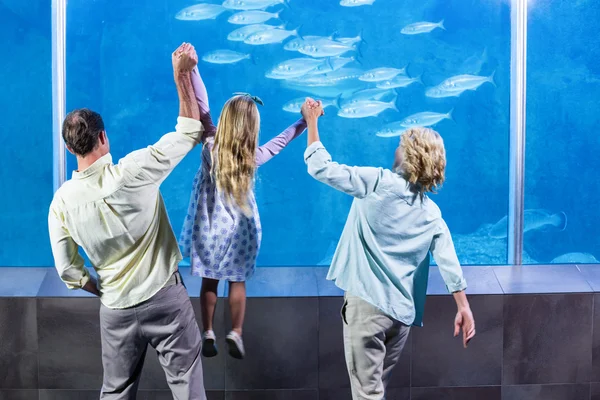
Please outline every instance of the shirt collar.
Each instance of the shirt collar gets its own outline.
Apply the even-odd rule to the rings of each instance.
[[[86,177],[90,176],[96,173],[101,170],[104,166],[108,164],[112,164],[112,157],[110,153],[108,153],[94,162],[94,163],[84,170],[82,171],[73,171],[72,178],[75,179],[82,179]]]

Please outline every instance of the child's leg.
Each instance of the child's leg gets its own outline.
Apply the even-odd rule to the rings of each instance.
[[[202,283],[200,296],[202,315],[203,332],[213,330],[213,323],[217,300],[217,292],[219,281],[217,280],[207,278],[203,278]]]
[[[230,282],[229,293],[229,297],[230,309],[232,321],[232,330],[241,336],[242,334],[242,328],[244,320],[245,315],[246,301],[246,291],[245,282]]]

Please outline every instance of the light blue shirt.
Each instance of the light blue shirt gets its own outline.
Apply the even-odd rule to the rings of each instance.
[[[334,281],[339,288],[361,298],[380,309],[389,316],[407,325],[421,326],[429,273],[429,251],[433,254],[449,292],[461,291],[467,287],[454,247],[450,233],[437,205],[425,195],[423,202],[418,195],[409,190],[409,184],[402,176],[387,169],[370,167],[352,167],[332,162],[330,155],[319,141],[307,147],[304,155],[309,174],[317,180],[354,197],[348,218],[331,264],[327,279]]]

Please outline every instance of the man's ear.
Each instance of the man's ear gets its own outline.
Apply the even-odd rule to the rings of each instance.
[[[104,130],[100,133],[99,137],[100,143],[103,145],[105,145],[107,141],[107,135],[105,130]]]

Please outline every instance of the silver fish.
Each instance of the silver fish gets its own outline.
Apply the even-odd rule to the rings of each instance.
[[[356,45],[348,45],[332,40],[323,39],[325,40],[313,41],[302,44],[297,50],[299,52],[306,55],[314,57],[333,57],[340,56],[351,51],[357,51],[358,49]]]
[[[236,29],[228,34],[227,39],[231,41],[241,41],[243,42],[246,38],[252,34],[266,30],[278,28],[282,29],[286,26],[282,25],[278,27],[278,26],[269,25],[263,24],[255,24],[253,25],[247,25],[237,29]]]
[[[340,3],[341,6],[349,7],[353,7],[367,5],[371,5],[376,1],[374,0],[341,0]]]
[[[228,22],[234,24],[243,25],[256,24],[260,24],[265,22],[271,19],[278,19],[281,11],[275,13],[271,13],[263,11],[242,11],[232,15],[228,18]]]
[[[205,54],[202,58],[203,61],[216,64],[233,64],[245,59],[250,59],[250,54],[239,53],[239,52],[228,50],[218,50]]]
[[[365,72],[359,79],[359,80],[367,82],[377,82],[389,80],[400,74],[406,74],[406,67],[400,69],[396,68],[391,68],[384,67],[380,68],[376,68]]]
[[[301,108],[307,98],[303,97],[299,98],[290,101],[283,106],[283,110],[290,112],[297,113],[301,111]],[[323,108],[332,107],[339,108],[339,95],[337,98],[329,99],[321,99]]]
[[[278,4],[282,4],[287,5],[289,0],[225,0],[222,4],[224,8],[232,10],[262,10],[267,8]]]
[[[373,117],[388,109],[398,111],[396,104],[397,97],[394,97],[394,99],[388,103],[374,100],[355,103],[343,106],[338,112],[338,116],[345,118],[358,118]]]
[[[371,100],[381,100],[385,97],[389,95],[396,95],[395,91],[391,90],[375,88],[371,88],[369,89],[360,90],[354,93],[348,98],[343,101],[343,104],[351,104]]]
[[[426,97],[435,98],[455,97],[459,97],[464,91],[465,90],[456,90],[446,89],[436,86],[437,87],[432,87],[427,89],[425,92]]]
[[[322,99],[323,98],[335,98],[341,96],[343,97],[348,96],[360,88],[360,81],[352,80],[342,81],[330,86],[306,86],[286,80],[283,82],[283,86],[289,89],[309,94],[313,97]]]
[[[327,74],[313,75],[308,75],[298,78],[283,81],[283,86],[295,90],[308,93],[319,98],[334,98],[340,96],[348,96],[360,89],[364,88],[364,83],[356,79],[362,72],[362,70],[353,68],[344,68]]]
[[[298,36],[297,29],[292,31],[276,28],[265,31],[255,33],[247,37],[244,41],[244,43],[252,45],[261,45],[279,43],[291,36]]]
[[[411,35],[426,33],[430,32],[437,28],[445,30],[444,24],[444,20],[437,23],[429,22],[419,22],[408,25],[404,27],[401,31],[402,34]]]
[[[190,6],[183,9],[178,12],[175,17],[176,19],[184,21],[195,21],[213,19],[217,17],[227,9],[220,5],[210,4],[198,4],[196,5]]]
[[[352,68],[342,68],[342,69],[329,73],[314,75],[307,75],[294,79],[290,80],[291,83],[306,86],[334,86],[340,82],[351,80],[355,80],[362,72],[361,70]]]
[[[400,123],[406,128],[416,127],[418,126],[425,127],[429,127],[434,125],[445,119],[453,120],[452,115],[453,109],[446,113],[426,112],[422,112],[411,115],[403,119]]]
[[[381,137],[397,137],[406,131],[407,128],[401,124],[401,121],[398,121],[387,124],[382,127],[376,132],[376,136]]]
[[[290,51],[297,51],[302,45],[307,44],[313,42],[317,42],[320,40],[333,40],[334,35],[328,37],[320,36],[305,36],[301,38],[296,38],[289,41],[284,45],[284,49]]]
[[[295,59],[291,59],[280,63],[265,74],[266,78],[277,79],[288,79],[300,77],[315,69],[322,64],[327,63],[328,60],[309,58],[297,58]]]
[[[487,48],[486,46],[481,54],[477,54],[473,55],[465,60],[461,65],[459,69],[460,73],[478,75],[481,71],[482,67],[486,64],[488,60]]]
[[[393,78],[389,80],[382,81],[377,83],[376,87],[382,89],[394,89],[399,88],[406,87],[414,83],[422,83],[421,76],[418,76],[414,78],[411,78],[405,75],[398,75]]]
[[[334,37],[335,41],[345,44],[350,45],[357,43],[364,42],[363,38],[362,33],[357,36],[353,37],[339,38],[341,37]]]
[[[563,212],[553,214],[546,210],[542,209],[530,209],[524,211],[524,232],[528,232],[534,230],[540,230],[550,228],[555,228],[562,232],[567,227],[567,215]],[[500,221],[493,225],[488,233],[489,237],[500,239],[507,237],[508,217],[504,216]]]
[[[427,97],[437,98],[450,97],[459,97],[464,91],[471,90],[475,90],[484,83],[488,82],[495,86],[496,86],[494,79],[495,71],[489,77],[473,75],[458,75],[447,79],[438,85],[434,87],[427,89],[425,93]]]
[[[292,40],[288,42],[284,45],[284,49],[290,51],[297,51],[303,45],[325,45],[333,43],[339,43],[350,46],[357,43],[364,41],[362,37],[362,33],[355,37],[339,38],[336,33],[335,33],[327,37],[323,36],[305,36],[301,38],[297,38]]]
[[[570,253],[564,254],[553,259],[550,263],[557,264],[595,264],[600,263],[592,254],[586,253],[577,253],[573,252],[575,253]]]
[[[348,64],[357,60],[353,55],[352,57],[343,57],[327,58],[327,62],[322,63],[309,73],[312,75],[321,74],[336,71],[344,67]]]

